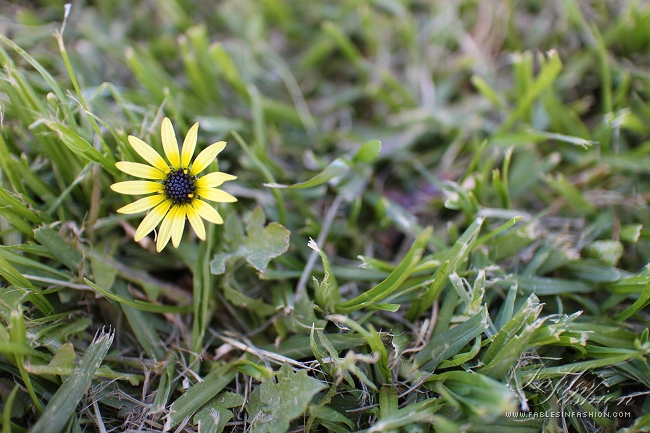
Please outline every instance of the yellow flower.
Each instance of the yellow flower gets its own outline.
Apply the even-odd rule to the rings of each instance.
[[[204,240],[206,233],[202,219],[217,224],[223,224],[223,219],[208,201],[221,202],[234,202],[238,200],[228,193],[216,188],[226,181],[233,180],[237,177],[220,171],[199,176],[225,147],[226,143],[222,141],[212,144],[199,153],[193,163],[191,160],[197,143],[198,123],[194,124],[187,133],[180,154],[173,127],[169,119],[165,118],[162,123],[161,133],[164,152],[169,163],[164,160],[158,152],[141,140],[133,136],[128,137],[129,143],[138,154],[151,165],[123,161],[116,163],[116,167],[124,173],[150,180],[117,182],[110,187],[118,193],[137,195],[154,193],[118,209],[118,213],[133,214],[151,210],[145,217],[137,229],[134,237],[135,241],[139,241],[151,232],[162,221],[156,244],[157,252],[162,251],[171,238],[174,248],[179,246],[184,229],[186,217],[199,239]]]

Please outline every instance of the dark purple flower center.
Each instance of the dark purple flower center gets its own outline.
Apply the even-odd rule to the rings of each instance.
[[[187,204],[191,202],[196,190],[196,176],[190,175],[187,170],[179,169],[175,171],[171,171],[163,182],[166,197],[171,200],[173,204]]]

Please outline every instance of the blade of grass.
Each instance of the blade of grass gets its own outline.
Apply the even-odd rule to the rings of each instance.
[[[28,300],[41,312],[46,315],[50,314],[55,311],[52,306],[43,295],[39,293],[34,286],[3,257],[0,254],[0,274],[12,285],[20,288],[29,290]]]
[[[67,71],[77,95],[79,102],[83,108],[83,112],[86,116],[91,125],[102,148],[106,154],[109,162],[114,163],[114,159],[113,154],[105,141],[98,125],[93,117],[86,114],[89,112],[89,108],[85,100],[72,66],[66,49],[63,40],[63,32],[65,28],[67,20],[69,16],[72,5],[69,3],[64,6],[64,16],[61,28],[61,30],[54,33],[58,43],[59,49]]]
[[[413,369],[417,369],[427,371],[434,371],[441,362],[454,355],[460,351],[465,345],[482,333],[488,328],[488,316],[485,306],[480,312],[468,320],[453,328],[440,334],[435,337],[421,349],[414,359]]]
[[[440,277],[439,283],[435,283],[438,279],[438,275],[431,286],[414,300],[407,314],[408,320],[415,320],[427,309],[431,306],[448,280],[448,276],[458,268],[469,254],[473,247],[476,241],[484,220],[484,218],[480,217],[475,219],[446,255],[444,260],[449,262],[449,266],[445,269],[444,273],[439,273]]]
[[[290,185],[285,185],[274,183],[268,183],[264,185],[271,188],[281,188],[300,189],[316,187],[326,183],[333,179],[346,173],[350,170],[350,166],[348,162],[341,158],[337,158],[319,173],[317,175],[306,181]]]
[[[211,399],[226,387],[235,377],[235,371],[231,369],[229,365],[217,367],[200,382],[191,387],[170,406],[165,425],[165,431],[177,425],[185,419],[190,417]]]
[[[505,106],[499,95],[480,75],[474,74],[471,78],[472,85],[498,109],[501,109]]]
[[[322,251],[314,241],[311,238],[308,245],[312,250],[316,251],[321,258],[325,275],[323,279],[320,283],[315,283],[315,299],[317,304],[322,308],[330,311],[334,310],[336,305],[340,303],[341,297],[339,291],[339,286],[334,272],[333,271],[326,253]]]
[[[154,360],[160,360],[164,359],[165,355],[164,345],[152,323],[151,316],[147,313],[136,307],[135,308],[124,303],[120,303],[119,306],[123,311],[132,330],[141,347],[148,357]],[[113,286],[113,289],[120,298],[129,301],[133,300],[124,282],[117,280]]]
[[[369,325],[369,330],[364,329],[361,325],[343,315],[331,315],[324,317],[328,320],[344,324],[364,337],[373,352],[378,354],[379,358],[377,362],[381,376],[382,383],[387,383],[391,377],[391,373],[388,364],[388,357],[385,346],[377,332],[372,325]]]
[[[103,289],[86,278],[84,278],[85,283],[92,288],[105,297],[113,300],[130,307],[144,311],[164,314],[165,313],[187,313],[193,311],[193,305],[179,306],[174,306],[155,304],[139,300],[130,300],[116,294]]]
[[[516,106],[503,123],[498,131],[503,132],[512,127],[516,121],[523,116],[530,108],[535,100],[547,87],[551,86],[561,71],[563,66],[558,54],[554,49],[548,53],[548,59],[542,66],[538,75],[534,81],[520,97]]]
[[[640,294],[638,299],[631,305],[613,317],[614,320],[623,321],[627,320],[627,319],[650,304],[650,281],[646,286],[645,290]]]
[[[20,389],[18,385],[15,385],[5,402],[4,405],[2,417],[3,420],[2,425],[2,433],[12,433],[12,427],[11,418],[13,405],[17,394]]]
[[[114,336],[113,332],[106,333],[102,331],[95,338],[82,357],[79,365],[74,371],[63,383],[48,403],[43,413],[29,431],[31,433],[59,433],[67,423],[76,410],[77,406],[90,385],[94,374],[101,365],[112,343]]]
[[[268,183],[276,184],[276,182],[274,177],[270,170],[266,167],[254,153],[246,142],[236,131],[232,130],[231,133],[242,148],[262,174]],[[283,195],[279,190],[273,189],[272,192],[274,196],[278,213],[278,219],[281,225],[286,225],[287,213]]]
[[[69,108],[68,104],[63,103],[67,99],[63,90],[59,85],[56,79],[37,61],[29,54],[6,36],[0,33],[0,41],[10,47],[33,67],[42,77],[47,83],[55,94],[60,102],[62,102],[61,107],[64,110],[66,119],[73,123],[76,129],[75,117]],[[7,59],[9,57],[3,56]]]
[[[45,120],[44,124],[57,134],[61,141],[74,153],[81,156],[87,160],[99,163],[104,169],[115,176],[120,174],[119,170],[116,169],[114,164],[111,160],[101,153],[91,145],[81,136],[63,124],[53,121]]]
[[[24,318],[22,311],[13,310],[10,315],[10,326],[11,324],[10,337],[11,341],[14,345],[18,345],[27,347],[27,337]],[[38,413],[42,413],[43,409],[41,403],[35,393],[29,373],[26,370],[24,366],[25,359],[23,354],[15,352],[13,354],[17,368],[34,406]]]
[[[358,296],[348,301],[342,303],[336,306],[336,311],[343,313],[355,311],[377,303],[398,289],[401,284],[407,279],[412,272],[413,268],[418,264],[432,234],[434,228],[430,227],[422,232],[417,238],[414,243],[400,263],[389,275],[385,280],[373,288]]]
[[[210,257],[214,242],[215,226],[211,223],[206,231],[207,241],[201,243],[195,270],[193,291],[194,293],[194,301],[193,306],[194,318],[192,332],[192,352],[200,354],[202,349],[204,337],[210,321],[209,312],[210,300],[214,299],[214,295],[210,265]]]
[[[69,244],[62,239],[57,232],[46,226],[40,226],[34,230],[34,237],[40,244],[46,248],[63,264],[69,269],[74,272],[78,272],[82,265],[83,258],[80,252],[76,250]]]

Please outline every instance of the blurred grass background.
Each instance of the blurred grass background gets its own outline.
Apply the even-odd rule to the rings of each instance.
[[[382,432],[650,432],[649,254],[650,92],[650,5],[643,1],[512,0],[480,1],[351,0],[123,1],[96,0],[65,5],[63,1],[0,2],[0,171],[0,275],[0,391],[3,432],[163,431],[215,432],[353,431]],[[239,198],[238,204],[219,207],[226,224],[209,229],[207,242],[199,242],[188,228],[181,247],[156,254],[151,238],[136,244],[131,237],[143,216],[114,213],[129,200],[109,190],[110,183],[128,179],[113,167],[117,160],[137,160],[125,137],[135,135],[160,150],[160,121],[168,115],[181,138],[195,121],[200,122],[199,149],[222,139],[229,144],[212,167],[239,176],[223,188]],[[573,411],[571,416],[508,418],[507,412]]]

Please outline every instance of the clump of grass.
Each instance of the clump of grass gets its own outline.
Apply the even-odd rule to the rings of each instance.
[[[648,310],[650,303],[648,181],[650,8],[639,2],[439,2],[432,4],[394,1],[315,3],[286,0],[203,2],[175,1],[151,2],[99,0],[72,8],[56,2],[1,6],[0,39],[2,130],[0,134],[0,370],[3,432],[111,431],[266,432],[302,431],[509,432],[564,431],[642,432],[650,429]],[[132,240],[142,215],[117,214],[129,201],[109,189],[111,184],[127,179],[115,166],[116,161],[139,161],[126,136],[137,136],[161,152],[160,124],[170,116],[182,136],[199,121],[198,150],[222,139],[230,144],[208,170],[232,173],[239,178],[222,187],[239,201],[219,208],[224,225],[207,225],[203,242],[187,229],[181,244],[157,254],[153,236]]]

